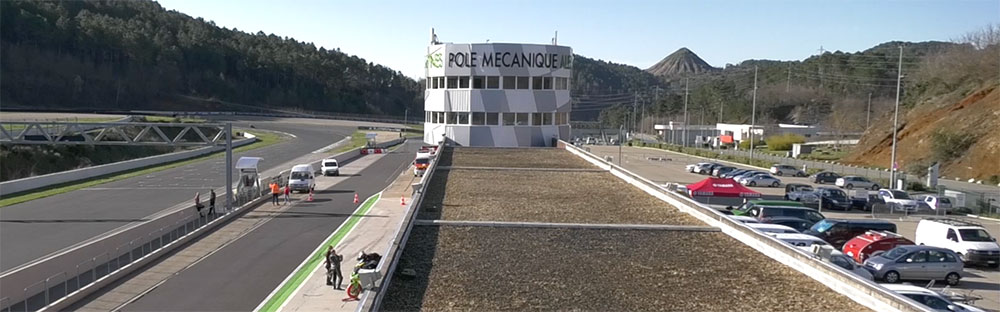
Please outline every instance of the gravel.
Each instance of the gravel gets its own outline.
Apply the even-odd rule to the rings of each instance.
[[[660,231],[448,227],[417,226],[413,229],[402,256],[399,269],[415,269],[416,278],[394,277],[381,308],[386,311],[508,311],[539,310],[630,311],[864,311],[868,309],[721,233]]]
[[[451,169],[435,172],[419,215],[421,219],[578,223],[670,224],[677,225],[706,225],[693,217],[649,195],[606,172],[565,172],[470,170]]]
[[[460,147],[458,148],[448,148],[442,152],[441,159],[439,165],[444,166],[504,167],[517,168],[577,168],[598,169],[584,160],[562,149],[548,148],[488,148]]]

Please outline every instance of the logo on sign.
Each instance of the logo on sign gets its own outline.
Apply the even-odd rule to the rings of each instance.
[[[712,183],[713,187],[724,188],[731,188],[735,186],[732,184],[713,184]]]

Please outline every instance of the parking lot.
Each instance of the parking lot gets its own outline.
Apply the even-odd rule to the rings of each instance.
[[[591,152],[601,157],[612,156],[615,163],[621,162],[622,166],[631,171],[659,184],[671,183],[690,184],[703,180],[708,176],[686,172],[685,165],[701,162],[710,162],[704,158],[648,148],[630,147],[621,147],[621,158],[618,146],[601,146],[587,145]],[[1000,269],[980,267],[967,267],[962,282],[957,286],[951,288],[958,292],[983,297],[974,305],[992,311],[1000,311]],[[921,218],[920,216],[894,216],[878,215],[879,218],[895,223],[899,233],[912,240],[914,239],[917,224]],[[872,219],[872,213],[858,210],[850,211],[837,211],[823,210],[822,213],[829,218],[843,218]],[[993,237],[1000,235],[1000,222],[957,216],[950,217],[982,224]],[[784,187],[749,187],[769,199],[782,199],[784,194]],[[711,206],[721,209],[728,205],[737,205],[743,200],[737,199],[712,199]],[[780,177],[782,184],[797,183],[817,186],[810,178]],[[742,169],[763,169],[742,165],[724,163]],[[933,288],[940,289],[943,283],[939,282]]]

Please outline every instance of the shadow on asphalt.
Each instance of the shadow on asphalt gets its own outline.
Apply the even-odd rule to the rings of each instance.
[[[315,194],[328,194],[347,193],[352,193],[357,192],[354,190],[318,190],[320,191],[315,191]]]
[[[0,220],[0,223],[109,223],[120,222],[124,223],[149,221],[151,219],[64,219],[42,220],[34,219],[36,220]]]

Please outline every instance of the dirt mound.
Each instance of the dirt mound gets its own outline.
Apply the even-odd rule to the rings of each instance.
[[[708,72],[717,70],[702,59],[693,52],[686,48],[681,48],[666,57],[645,71],[657,76],[675,76],[689,74],[694,74]]]
[[[976,91],[958,101],[946,101],[947,97],[929,100],[944,103],[937,105],[927,103],[920,105],[900,116],[898,133],[897,160],[900,170],[914,171],[916,168],[928,166],[934,163],[934,145],[932,137],[936,131],[942,130],[970,137],[974,142],[966,151],[956,158],[942,163],[941,174],[950,177],[986,179],[994,175],[1000,175],[1000,89],[994,83]],[[892,130],[892,114],[886,114],[878,122],[887,126],[870,129],[862,138],[854,152],[844,159],[844,163],[882,167],[888,167],[891,158]]]

